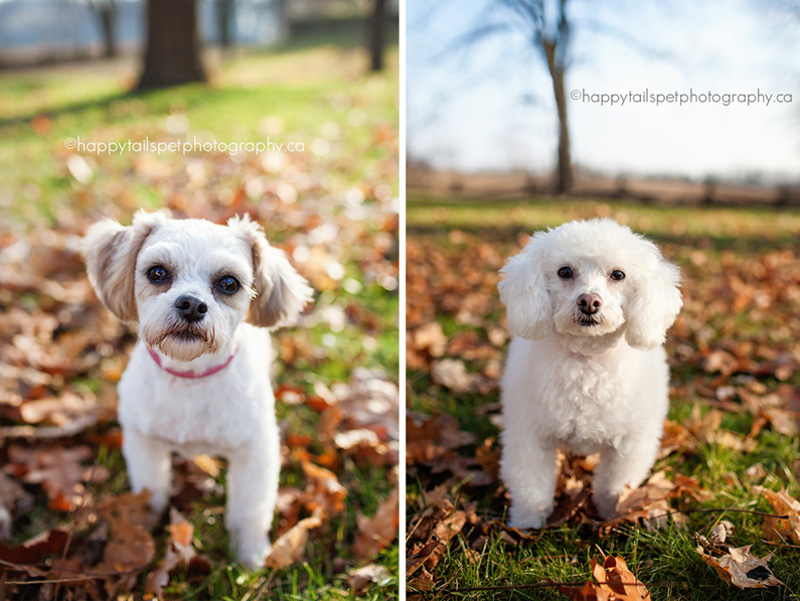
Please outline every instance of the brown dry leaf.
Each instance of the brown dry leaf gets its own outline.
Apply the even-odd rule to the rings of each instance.
[[[676,489],[675,485],[666,478],[666,472],[662,470],[655,474],[643,485],[627,493],[618,503],[615,511],[616,516],[603,523],[603,530],[607,531],[624,522],[638,523],[640,519],[644,520],[645,529],[654,530],[666,525],[671,514],[674,520],[678,514],[672,513],[668,500]]]
[[[501,453],[499,446],[496,445],[496,439],[493,437],[488,437],[476,451],[476,459],[478,463],[483,469],[486,474],[494,481],[498,478],[500,466],[499,467]]]
[[[159,518],[150,508],[148,504],[151,494],[148,490],[144,490],[137,493],[128,493],[103,501],[99,509],[99,517],[108,521],[115,519],[124,521],[150,531],[158,524]]]
[[[737,548],[731,547],[728,553],[717,558],[706,554],[702,546],[698,546],[696,550],[705,563],[713,567],[722,580],[741,589],[762,588],[783,585],[783,583],[775,577],[767,563],[772,554],[762,558],[757,558],[750,553],[750,545]]]
[[[391,577],[386,567],[375,564],[370,564],[353,570],[348,573],[348,583],[354,595],[360,595],[369,583],[380,583],[389,581]]]
[[[778,492],[759,486],[753,487],[753,492],[764,496],[778,515],[787,515],[789,519],[782,519],[769,517],[765,519],[764,528],[766,537],[772,540],[782,540],[789,537],[795,545],[800,545],[800,502],[790,496],[785,489]]]
[[[316,513],[317,509],[322,509],[326,515],[333,516],[344,510],[344,501],[347,496],[347,491],[339,482],[335,473],[325,468],[316,465],[308,461],[302,461],[302,468],[308,481],[306,489],[306,506],[312,513]]]
[[[716,409],[709,410],[705,415],[701,415],[701,410],[699,405],[695,405],[692,410],[691,416],[684,423],[687,430],[699,440],[703,443],[711,443],[714,439],[715,434],[720,428],[723,416],[722,412]]]
[[[281,525],[281,530],[284,531],[293,526],[298,522],[303,506],[304,491],[294,487],[279,487],[276,509],[282,518]]]
[[[356,560],[361,561],[374,558],[378,553],[395,539],[398,533],[399,521],[399,489],[397,486],[379,506],[372,518],[368,518],[362,514],[357,515],[358,532],[351,549],[352,555]]]
[[[170,508],[170,538],[167,545],[166,555],[162,561],[147,577],[145,587],[146,592],[162,597],[164,588],[169,582],[169,575],[178,565],[188,566],[196,561],[199,557],[192,543],[194,528],[192,524],[187,521],[183,515],[174,508]],[[205,559],[200,561],[205,563]]]
[[[432,417],[415,415],[408,415],[406,422],[406,444],[407,464],[412,465],[419,463],[428,463],[442,456],[459,447],[473,443],[477,440],[474,434],[459,430],[458,420],[449,415],[444,415]]]
[[[706,357],[702,366],[706,373],[720,373],[724,375],[729,375],[735,372],[739,365],[739,360],[731,354],[723,350],[714,350]]]
[[[721,520],[713,527],[708,539],[708,543],[713,546],[718,546],[724,544],[730,534],[731,536],[735,529],[734,525],[729,521],[725,520]]]
[[[765,408],[758,416],[763,417],[765,421],[772,425],[772,428],[777,432],[787,436],[797,436],[800,431],[800,413],[780,408]]]
[[[696,404],[689,419],[685,423],[686,429],[702,443],[707,444],[715,444],[724,448],[740,452],[752,452],[758,444],[755,440],[721,428],[724,412],[714,408],[701,417],[700,407]]]
[[[447,343],[447,339],[443,332],[442,327],[438,322],[431,322],[409,332],[409,347],[414,350],[419,351],[427,351],[431,357],[439,357],[445,354]]]
[[[484,380],[481,374],[474,372],[468,372],[464,362],[456,359],[448,358],[433,363],[431,369],[431,374],[434,382],[451,390],[458,393],[476,392],[480,387]]]
[[[605,557],[602,565],[595,559],[591,559],[592,572],[596,583],[588,582],[580,588],[561,585],[556,587],[559,591],[573,601],[651,601],[651,596],[644,584],[640,582],[629,569],[621,556],[611,557]]]
[[[272,568],[283,569],[302,560],[308,542],[309,532],[323,524],[323,508],[317,508],[311,516],[302,520],[281,536],[272,544],[272,549],[266,560],[266,566]]]
[[[64,427],[71,423],[78,417],[82,417],[95,411],[96,407],[94,402],[69,391],[67,391],[58,397],[51,397],[34,400],[23,403],[19,408],[20,416],[25,423],[34,424],[47,422],[60,427]]]
[[[0,544],[0,560],[19,565],[33,565],[40,564],[45,556],[62,553],[68,539],[68,533],[64,530],[57,529],[35,536],[19,546],[7,546]]]
[[[158,517],[146,506],[151,494],[146,490],[136,494],[129,493],[105,501],[100,508],[98,516],[108,524],[108,538],[103,549],[102,561],[96,566],[96,571],[102,573],[126,573],[119,582],[106,578],[107,590],[119,586],[128,591],[135,585],[137,573],[142,570],[154,559],[156,552],[154,540],[149,532],[156,524]]]
[[[664,421],[664,428],[659,451],[657,458],[662,459],[675,452],[692,453],[695,451],[695,446],[692,441],[688,430],[678,423],[668,419]]]
[[[467,516],[465,511],[461,510],[456,510],[440,522],[435,529],[435,534],[440,541],[447,542],[461,532],[467,521]]]
[[[91,458],[93,454],[90,448],[85,446],[36,448],[27,448],[12,444],[9,451],[13,472],[25,482],[42,485],[48,496],[50,509],[57,511],[70,511],[76,508],[76,486],[87,478],[87,468],[80,463]]]
[[[424,567],[422,567],[416,577],[415,577],[408,582],[408,586],[419,591],[428,591],[432,590],[433,584],[434,582],[432,574]]]
[[[376,431],[366,428],[359,428],[334,434],[334,444],[340,449],[353,455],[357,462],[361,460],[370,465],[378,467],[396,463],[394,454],[390,452],[390,446],[382,442]]]
[[[111,517],[109,521],[110,530],[109,539],[106,543],[103,554],[103,558],[98,567],[99,572],[128,572],[143,569],[154,559],[156,552],[155,543],[149,532],[140,526],[119,518]]]

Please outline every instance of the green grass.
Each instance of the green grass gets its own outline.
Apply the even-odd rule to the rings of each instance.
[[[397,292],[382,286],[373,269],[396,266],[396,251],[376,252],[376,237],[397,236],[382,220],[388,197],[397,197],[398,59],[396,46],[389,46],[387,71],[367,76],[367,54],[352,42],[355,33],[352,29],[315,32],[268,51],[232,53],[212,68],[209,86],[191,85],[145,93],[130,93],[136,68],[125,61],[0,74],[0,209],[3,215],[0,231],[10,242],[24,232],[37,236],[51,229],[60,236],[81,235],[88,224],[103,214],[128,222],[134,209],[168,207],[175,214],[221,219],[235,208],[260,215],[270,241],[279,246],[294,245],[318,225],[337,225],[339,239],[327,244],[327,253],[342,263],[345,277],[359,282],[358,292],[348,292],[337,282],[316,294],[316,313],[334,305],[353,312],[336,333],[320,318],[310,328],[282,330],[273,336],[280,355],[282,341],[297,345],[290,365],[279,361],[277,381],[313,394],[315,384],[347,383],[356,367],[368,367],[396,379],[399,353]],[[174,571],[165,594],[168,599],[231,599],[252,598],[309,599],[352,599],[346,575],[357,563],[348,551],[357,530],[356,513],[371,516],[394,487],[390,466],[376,467],[343,455],[335,473],[348,492],[346,511],[313,533],[303,562],[286,569],[251,575],[232,560],[222,519],[223,498],[217,495],[191,503],[185,515],[195,526],[195,537],[212,566],[211,574],[199,579]],[[210,153],[105,156],[70,151],[64,146],[67,137],[96,142],[190,139],[196,135],[216,138],[220,142],[294,141],[306,145],[303,153],[285,153],[278,167],[263,163],[263,156]],[[77,518],[48,511],[41,487],[28,487],[35,496],[35,507],[15,525],[13,544]],[[314,435],[308,450],[314,457],[322,451],[317,430],[321,415],[304,405],[278,404],[278,419],[288,433]],[[112,478],[90,490],[98,500],[121,494],[129,489],[121,451],[95,445],[98,464],[108,469]],[[53,382],[53,395],[64,389],[84,389],[106,400],[115,398],[114,385],[96,368],[66,380]],[[396,599],[398,551],[396,542],[374,559],[390,571],[391,582],[369,585],[360,599]],[[18,307],[34,314],[53,305],[35,292],[0,298],[0,310]],[[299,460],[290,459],[281,474],[281,486],[306,487]],[[81,182],[69,169],[70,156],[77,154],[85,161],[91,176]],[[276,182],[289,183],[298,197],[282,206],[274,191]],[[184,115],[189,129],[176,135],[166,130],[169,115]],[[156,531],[157,560],[162,560],[168,533],[163,523]],[[85,443],[83,437],[105,432],[114,424],[104,423],[78,437],[58,444]],[[91,527],[78,522],[73,548],[77,554]],[[129,334],[114,344],[113,361],[125,361],[122,349],[134,339]],[[82,271],[55,274],[59,281],[85,280]],[[314,142],[328,140],[327,153],[311,153]],[[350,210],[342,199],[355,195],[361,198]],[[35,597],[37,587],[24,587],[19,593]]]
[[[448,337],[472,330],[485,342],[487,326],[504,322],[504,312],[498,298],[481,318],[483,325],[465,325],[457,318],[458,302],[449,299],[479,294],[497,297],[493,283],[471,275],[473,271],[497,269],[498,264],[480,264],[474,248],[489,245],[502,258],[517,253],[529,233],[573,219],[610,216],[655,240],[684,273],[685,333],[679,338],[673,330],[666,347],[671,354],[673,386],[670,419],[685,423],[696,404],[707,412],[708,392],[724,385],[743,386],[742,377],[705,373],[693,360],[680,362],[674,353],[679,344],[696,353],[696,328],[706,326],[712,331],[706,339],[711,348],[727,348],[736,343],[766,344],[778,352],[791,352],[796,340],[797,299],[785,298],[763,313],[749,307],[734,314],[719,287],[730,275],[752,284],[757,278],[749,271],[782,252],[793,258],[795,271],[785,267],[789,282],[796,273],[800,212],[788,210],[662,207],[556,198],[486,201],[413,196],[407,200],[408,243],[420,258],[409,261],[409,305],[434,302],[434,317]],[[498,528],[492,528],[475,556],[464,549],[470,537],[456,536],[433,571],[432,592],[423,594],[422,599],[564,599],[550,588],[522,588],[546,579],[578,583],[590,580],[589,560],[603,553],[623,556],[634,573],[651,588],[652,599],[738,599],[800,599],[800,556],[792,546],[769,546],[763,540],[761,517],[745,513],[724,512],[688,513],[687,529],[672,526],[652,532],[629,524],[602,536],[589,525],[569,525],[543,531],[538,539],[509,545]],[[677,508],[736,508],[771,512],[768,502],[758,499],[744,473],[749,466],[761,462],[767,475],[760,484],[775,491],[785,487],[796,499],[799,494],[800,446],[797,440],[767,428],[758,435],[756,449],[749,453],[736,452],[713,444],[700,444],[695,452],[678,452],[658,461],[653,470],[665,469],[697,478],[710,497],[700,502],[684,498],[677,501]],[[695,551],[695,533],[706,535],[720,518],[730,520],[737,528],[730,543],[734,546],[753,545],[753,552],[760,557],[774,551],[770,566],[787,587],[769,591],[739,590],[723,583]],[[474,458],[477,445],[499,433],[480,409],[499,400],[499,394],[459,394],[435,384],[425,367],[408,372],[408,409],[430,415],[445,413],[456,417],[462,430],[476,434],[477,444],[459,448],[458,454]],[[435,475],[425,466],[412,468],[407,488],[408,524],[416,523],[423,492],[443,483],[463,507],[474,502],[480,519],[503,519],[508,508],[496,495],[500,482],[477,488],[446,473]],[[725,413],[721,428],[744,435],[749,433],[753,415]],[[771,393],[782,383],[768,375],[756,378]],[[511,587],[503,590],[456,593],[458,587]],[[430,312],[408,322],[410,331],[424,324]],[[465,361],[470,371],[482,372],[485,361]],[[416,272],[423,273],[428,286],[414,285]],[[438,263],[433,275],[424,272],[430,260]],[[796,371],[787,383],[796,388],[800,381]],[[413,298],[413,289],[424,290],[426,299]],[[785,335],[778,326],[786,326],[795,335]],[[769,290],[777,299],[781,291]]]

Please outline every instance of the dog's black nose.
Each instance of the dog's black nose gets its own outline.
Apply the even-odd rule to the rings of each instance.
[[[602,300],[597,294],[581,294],[577,300],[577,304],[581,312],[587,315],[591,315],[597,313],[602,305]]]
[[[174,305],[178,312],[186,321],[193,322],[202,320],[208,310],[208,306],[199,298],[190,294],[183,294],[176,300]]]

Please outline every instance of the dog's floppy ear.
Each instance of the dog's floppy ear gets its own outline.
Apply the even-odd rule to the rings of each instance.
[[[678,268],[664,259],[656,246],[644,240],[648,247],[643,256],[647,264],[639,274],[640,281],[634,282],[635,290],[632,298],[629,302],[627,312],[628,323],[625,334],[628,345],[643,350],[648,350],[664,344],[666,332],[673,323],[679,312],[682,305],[682,300],[679,288],[680,280],[680,273]]]
[[[228,225],[243,232],[251,245],[254,276],[253,288],[255,296],[250,305],[247,320],[257,326],[275,328],[293,323],[305,306],[313,297],[313,291],[308,285],[307,281],[293,268],[284,252],[269,245],[264,235],[262,227],[245,216],[241,218],[235,217],[228,221]]]
[[[553,310],[541,264],[547,242],[547,233],[540,232],[535,234],[521,252],[508,260],[500,272],[503,279],[498,285],[501,299],[507,309],[508,324],[513,334],[520,337],[534,340],[545,338],[553,332],[552,325]]]
[[[155,228],[165,220],[164,216],[156,213],[150,214],[140,210],[135,215],[131,226],[124,226],[111,219],[102,220],[89,228],[83,241],[83,251],[86,261],[89,280],[104,306],[123,322],[135,322],[138,317],[134,290],[136,258],[145,240]]]

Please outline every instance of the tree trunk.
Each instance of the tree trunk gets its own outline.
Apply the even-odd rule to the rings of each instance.
[[[104,54],[105,58],[113,58],[117,56],[116,37],[114,29],[115,19],[115,9],[114,0],[110,0],[97,9],[100,20],[103,37],[104,47]]]
[[[201,47],[198,24],[198,9],[196,0],[147,0],[147,40],[144,61],[144,69],[138,85],[139,90],[165,87],[206,80],[206,75],[201,62]]]
[[[557,185],[556,191],[559,195],[569,192],[574,186],[574,176],[571,155],[566,96],[564,86],[564,67],[556,60],[556,48],[554,43],[544,40],[542,42],[552,83],[557,110],[559,131],[558,144]]]
[[[219,38],[220,46],[224,49],[230,48],[232,41],[232,32],[231,28],[232,24],[233,8],[233,0],[218,0],[217,6],[218,10]]]
[[[384,64],[385,29],[386,15],[386,0],[374,0],[374,6],[372,14],[369,20],[369,48],[371,59],[371,72],[377,72],[383,70]]]

